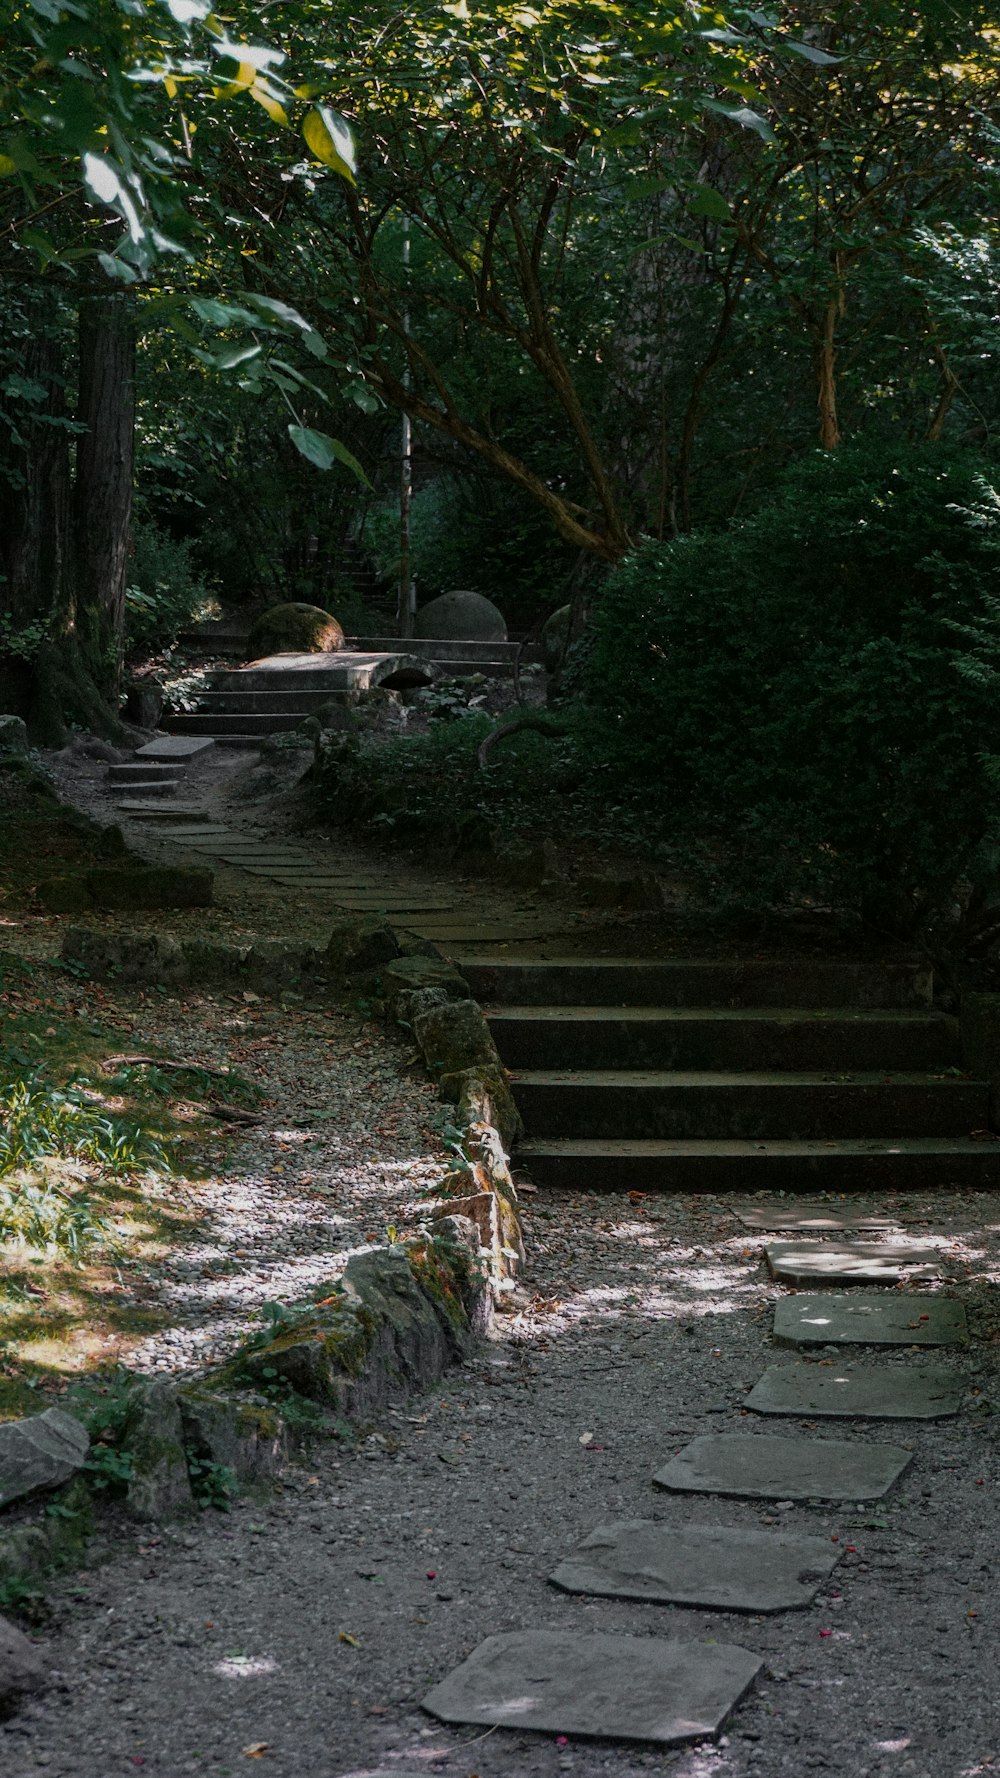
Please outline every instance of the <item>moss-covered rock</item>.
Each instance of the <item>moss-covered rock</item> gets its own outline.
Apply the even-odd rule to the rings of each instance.
[[[441,1075],[439,1082],[441,1096],[458,1107],[457,1120],[463,1127],[489,1125],[496,1129],[505,1148],[509,1151],[523,1133],[523,1122],[511,1092],[506,1073],[501,1066],[480,1065]]]
[[[64,933],[61,956],[96,980],[119,979],[123,981],[167,985],[186,984],[192,977],[184,947],[173,936],[154,933],[122,934],[103,933],[73,926]]]
[[[332,930],[323,957],[323,964],[330,974],[338,976],[361,974],[381,968],[399,956],[400,944],[396,934],[388,924],[375,918],[358,920],[346,917],[337,921]]]
[[[334,616],[321,608],[305,603],[291,602],[272,607],[257,618],[250,630],[248,640],[248,658],[257,659],[279,653],[335,652],[344,646],[344,630]]]
[[[212,871],[198,868],[158,866],[131,868],[96,866],[71,874],[56,876],[39,883],[37,893],[44,906],[52,913],[79,913],[89,908],[126,911],[205,906],[212,904],[214,879]]]
[[[482,1066],[499,1070],[502,1065],[486,1020],[479,1006],[469,998],[431,1006],[415,1013],[412,1020],[414,1036],[429,1070],[436,1076],[447,1075]]]
[[[126,1509],[130,1516],[143,1521],[158,1521],[175,1516],[193,1506],[178,1393],[174,1384],[167,1378],[137,1379],[125,1422],[121,1443],[132,1459],[132,1472],[126,1486]]]
[[[351,1260],[336,1291],[305,1310],[268,1342],[242,1348],[234,1365],[258,1386],[279,1383],[343,1417],[366,1420],[375,1416],[392,1401],[429,1386],[469,1350],[483,1285],[468,1263],[468,1256],[432,1240],[377,1250]]]
[[[202,1384],[180,1389],[179,1403],[185,1448],[188,1453],[229,1470],[241,1482],[254,1486],[274,1480],[287,1461],[289,1444],[287,1427],[278,1412],[247,1399],[214,1390]]]

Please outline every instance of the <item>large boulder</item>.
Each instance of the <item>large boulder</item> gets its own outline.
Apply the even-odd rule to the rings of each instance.
[[[273,607],[257,618],[250,630],[248,640],[248,658],[255,659],[281,653],[335,652],[343,647],[345,638],[343,628],[331,614],[313,605],[292,602]]]
[[[553,612],[542,627],[541,636],[545,669],[550,674],[556,672],[564,660],[570,637],[570,631],[573,615],[573,607],[567,604]]]
[[[48,1682],[47,1670],[39,1652],[26,1635],[7,1619],[0,1617],[0,1719],[13,1715],[25,1697],[43,1690]]]
[[[414,633],[418,638],[459,641],[501,642],[507,640],[507,625],[500,610],[485,596],[471,590],[457,590],[439,596],[421,608],[415,618]]]

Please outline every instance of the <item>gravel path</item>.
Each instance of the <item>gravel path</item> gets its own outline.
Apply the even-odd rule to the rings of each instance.
[[[891,1438],[914,1447],[914,1464],[890,1499],[874,1508],[780,1507],[654,1493],[649,1474],[694,1433],[748,1428],[740,1399],[774,1355],[761,1237],[747,1235],[724,1199],[554,1199],[541,1193],[529,1201],[527,1301],[476,1360],[431,1396],[402,1408],[351,1450],[320,1446],[269,1506],[249,1503],[149,1537],[131,1531],[103,1567],[67,1577],[56,1589],[57,1623],[44,1639],[63,1688],[0,1732],[0,1771],[15,1778],[44,1769],[57,1778],[241,1773],[253,1757],[278,1778],[335,1778],[346,1772],[440,1772],[456,1778],[514,1778],[571,1772],[582,1778],[667,1770],[687,1778],[770,1778],[816,1770],[847,1778],[971,1778],[997,1765],[996,1459],[993,1419],[1000,1200],[962,1197],[879,1205],[905,1218],[907,1239],[943,1242],[956,1288],[970,1310],[974,1345],[953,1358],[970,1391],[958,1421],[892,1427]],[[489,1632],[543,1626],[738,1641],[766,1656],[767,1670],[720,1744],[671,1754],[513,1734],[442,1729],[420,1713],[419,1698]],[[810,1608],[768,1618],[562,1596],[545,1576],[578,1539],[608,1516],[752,1526],[769,1522],[838,1539],[848,1553]],[[878,1441],[887,1430],[857,1422],[839,1436]]]

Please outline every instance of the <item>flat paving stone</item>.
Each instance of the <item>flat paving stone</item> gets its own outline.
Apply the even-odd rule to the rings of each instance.
[[[718,1734],[764,1665],[761,1657],[736,1645],[673,1641],[659,1638],[535,1630],[491,1636],[423,1699],[423,1709],[446,1722],[678,1746]]]
[[[708,1493],[749,1498],[805,1500],[862,1500],[882,1497],[911,1461],[911,1452],[889,1444],[859,1444],[825,1438],[724,1435],[704,1435],[693,1440],[652,1477],[656,1485],[672,1491]]]
[[[905,1278],[929,1278],[942,1276],[947,1266],[937,1249],[875,1243],[827,1242],[814,1244],[804,1243],[773,1244],[766,1249],[768,1265],[776,1281],[794,1284],[824,1281],[831,1283],[896,1283]]]
[[[892,1218],[845,1206],[842,1210],[826,1204],[793,1200],[733,1208],[735,1215],[744,1226],[765,1231],[799,1231],[807,1233],[898,1230],[900,1225]]]
[[[958,1374],[942,1365],[862,1367],[807,1359],[801,1362],[771,1366],[745,1398],[744,1406],[762,1414],[883,1418],[934,1419],[956,1414],[961,1404],[963,1384]]]
[[[566,1592],[761,1613],[807,1606],[840,1558],[840,1550],[827,1539],[728,1527],[673,1527],[640,1519],[602,1524],[548,1576],[551,1583]]]
[[[140,747],[134,755],[135,759],[145,761],[185,762],[197,757],[216,745],[212,737],[163,736]]]
[[[775,1305],[773,1332],[777,1343],[793,1345],[822,1344],[871,1344],[907,1346],[947,1346],[967,1343],[969,1335],[964,1305],[954,1299],[918,1294],[887,1293],[875,1295],[821,1293],[784,1298]]]

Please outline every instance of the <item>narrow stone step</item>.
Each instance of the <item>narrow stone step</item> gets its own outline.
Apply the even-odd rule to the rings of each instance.
[[[136,760],[177,764],[189,764],[212,750],[214,743],[209,737],[175,737],[168,735],[161,735],[137,750],[135,756]]]
[[[955,1416],[960,1407],[965,1385],[959,1374],[943,1365],[911,1365],[899,1364],[868,1367],[837,1363],[831,1366],[814,1359],[771,1366],[745,1398],[743,1405],[749,1410],[766,1415],[808,1417],[857,1417],[869,1419],[931,1419]]]
[[[869,1283],[896,1284],[908,1279],[927,1279],[941,1276],[950,1270],[949,1259],[935,1248],[909,1247],[898,1243],[830,1242],[774,1244],[766,1249],[767,1264],[776,1281],[797,1285]]]
[[[683,1604],[712,1609],[767,1613],[807,1606],[841,1558],[842,1550],[828,1539],[740,1527],[667,1525],[630,1519],[599,1526],[548,1576],[551,1584],[567,1592],[648,1602]]]
[[[852,1203],[800,1200],[791,1203],[779,1199],[768,1202],[758,1202],[744,1206],[732,1206],[734,1214],[745,1227],[763,1231],[792,1231],[813,1234],[825,1232],[899,1231],[899,1220]]]
[[[525,1141],[517,1149],[517,1158],[538,1185],[562,1190],[719,1192],[765,1189],[814,1194],[817,1190],[858,1191],[962,1188],[1000,1190],[1000,1145],[964,1140],[910,1138],[893,1143],[885,1140],[771,1141],[764,1143],[721,1141],[583,1140]]]
[[[618,1010],[598,1005],[505,1006],[489,1012],[489,1023],[504,1063],[512,1069],[637,1069],[816,1072],[923,1071],[958,1065],[960,1058],[958,1021],[936,1012],[818,1011],[779,1008],[732,1010],[639,1006]]]
[[[776,1343],[789,1346],[863,1344],[898,1346],[942,1346],[967,1344],[969,1337],[965,1308],[958,1300],[937,1295],[884,1291],[877,1293],[836,1294],[827,1292],[782,1297],[775,1305],[774,1332]]]
[[[612,1138],[626,1131],[633,1137],[668,1139],[734,1138],[747,1140],[966,1135],[988,1122],[988,1084],[915,1073],[889,1076],[873,1072],[832,1080],[820,1074],[575,1070],[519,1072],[512,1087],[527,1129],[533,1137]]]
[[[137,783],[148,783],[156,780],[177,782],[185,775],[186,767],[184,763],[159,763],[147,759],[140,761],[115,764],[110,764],[108,768],[108,782],[116,786]]]
[[[125,788],[133,795],[144,798],[174,797],[182,776],[172,774],[164,778],[155,778],[144,773],[140,776],[129,778],[125,784],[109,783],[108,790],[111,795]]]
[[[932,968],[920,961],[882,964],[813,961],[808,959],[738,961],[686,959],[592,959],[556,958],[534,961],[472,956],[463,960],[463,972],[476,999],[491,1005],[555,1005],[752,1008],[905,1008],[931,1005],[933,986]]]
[[[207,812],[189,805],[163,806],[153,802],[147,802],[124,799],[116,805],[120,812],[134,819],[145,821],[155,820],[167,823],[208,823],[210,818]]]
[[[857,1444],[825,1437],[805,1438],[725,1434],[697,1437],[654,1475],[654,1483],[669,1490],[769,1499],[858,1501],[883,1497],[913,1459],[909,1451],[889,1444]]]
[[[312,688],[295,685],[288,689],[277,690],[225,690],[206,688],[196,693],[196,707],[193,713],[201,715],[252,713],[273,714],[312,712],[332,703],[345,705],[358,702],[356,689],[341,686]]]
[[[491,1636],[423,1699],[422,1708],[445,1722],[563,1735],[633,1740],[662,1747],[679,1746],[718,1733],[763,1666],[763,1658],[733,1644],[531,1629]]]
[[[301,708],[296,711],[271,715],[248,712],[225,714],[178,713],[164,717],[164,725],[177,737],[219,738],[227,745],[255,742],[259,745],[259,737],[295,729],[305,720],[309,712]]]

